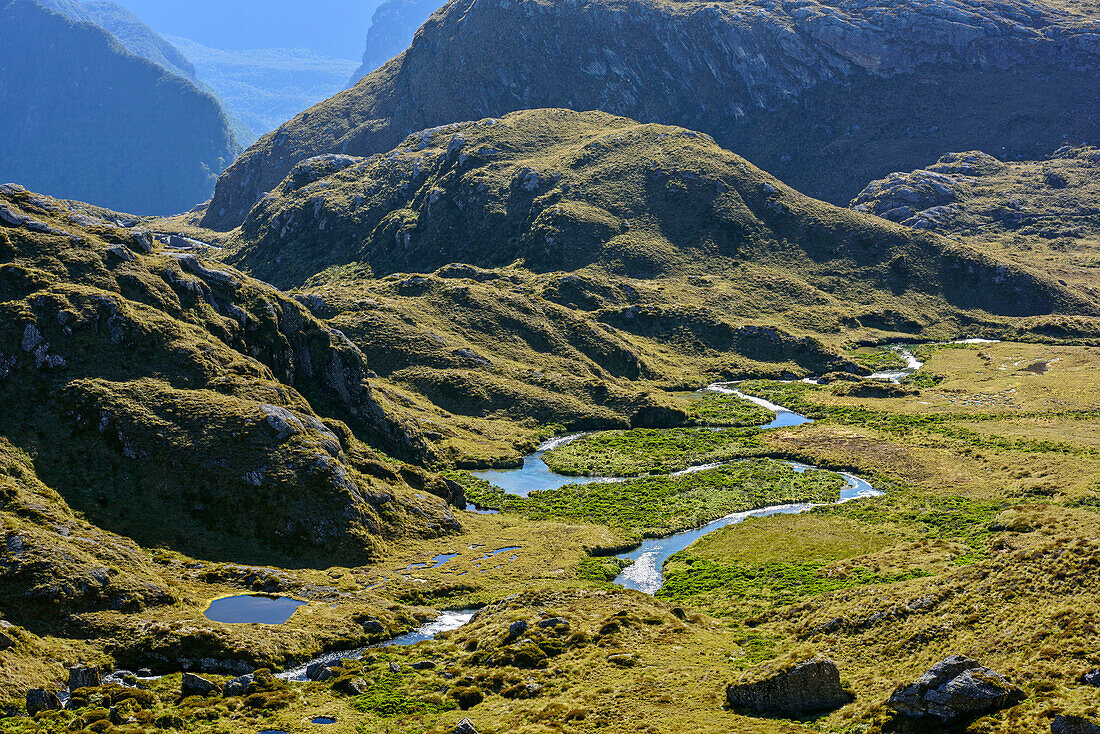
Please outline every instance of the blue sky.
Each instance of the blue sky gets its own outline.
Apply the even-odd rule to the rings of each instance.
[[[159,33],[185,37],[208,46],[229,49],[284,47],[291,48],[309,48],[337,58],[358,59],[362,56],[371,15],[381,0],[117,0]]]

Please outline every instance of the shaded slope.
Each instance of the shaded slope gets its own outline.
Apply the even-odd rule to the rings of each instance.
[[[0,124],[6,132],[0,155],[0,180],[14,180],[58,196],[81,199],[120,210],[144,213],[172,213],[187,210],[210,195],[216,177],[233,159],[239,150],[217,101],[187,81],[142,58],[130,54],[104,29],[85,23],[76,23],[29,0],[5,0],[0,6],[0,22],[7,32],[0,48]]]
[[[541,106],[598,109],[644,121],[677,124],[704,131],[806,193],[845,204],[867,181],[895,169],[914,168],[948,150],[982,148],[1035,157],[1064,141],[1097,135],[1090,116],[1100,101],[1095,80],[1100,63],[1092,5],[1071,11],[1053,3],[1019,3],[1008,0],[972,0],[947,7],[931,0],[811,3],[651,3],[638,0],[592,0],[585,2],[455,0],[427,20],[408,50],[343,93],[307,111],[257,143],[222,177],[204,225],[223,230],[239,224],[263,193],[275,187],[297,162],[320,153],[372,154],[392,148],[412,130]]]
[[[76,0],[38,0],[41,5],[61,13],[76,22],[85,22],[97,25],[111,33],[130,53],[147,59],[182,78],[197,82],[196,69],[178,49],[124,7],[116,3],[107,1],[83,2]]]
[[[97,524],[151,546],[167,545],[193,555],[248,562],[289,560],[299,564],[368,557],[382,538],[409,532],[429,536],[454,530],[456,524],[441,500],[411,498],[410,487],[448,494],[438,479],[399,466],[360,443],[348,425],[377,446],[423,461],[428,456],[423,440],[371,391],[362,354],[338,333],[321,325],[297,304],[270,287],[234,272],[208,266],[192,254],[154,251],[147,233],[116,228],[12,185],[0,190],[0,354],[0,435],[35,456],[37,475]]]

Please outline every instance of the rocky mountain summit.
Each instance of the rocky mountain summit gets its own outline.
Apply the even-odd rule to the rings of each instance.
[[[326,152],[365,156],[391,149],[413,130],[537,107],[597,109],[643,121],[676,124],[702,131],[806,193],[835,202],[847,202],[865,182],[894,170],[913,169],[949,150],[986,149],[1008,157],[1035,156],[1096,133],[1088,117],[1100,102],[1094,79],[1100,64],[1097,22],[1085,7],[1074,10],[1058,4],[984,0],[950,3],[914,0],[902,4],[870,0],[825,3],[779,0],[756,3],[650,2],[643,0],[593,0],[563,3],[540,0],[456,0],[428,19],[407,51],[345,92],[313,108],[261,139],[221,178],[203,223],[210,228],[228,229],[243,221],[251,207],[303,160]]]

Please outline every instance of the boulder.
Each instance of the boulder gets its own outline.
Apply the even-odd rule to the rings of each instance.
[[[1082,675],[1079,681],[1083,684],[1096,687],[1100,687],[1100,669],[1094,669]]]
[[[510,641],[517,639],[528,630],[528,622],[521,620],[519,620],[512,623],[509,628],[507,636],[507,640]]]
[[[360,678],[346,678],[333,685],[333,689],[346,695],[355,696],[363,694],[368,688],[366,681]]]
[[[418,671],[429,670],[436,668],[437,664],[433,661],[426,660],[424,661],[420,661],[411,665],[411,668]]]
[[[40,712],[45,711],[61,710],[62,706],[61,701],[55,693],[42,689],[30,689],[26,695],[26,705],[29,716],[33,716]]]
[[[1058,715],[1052,720],[1051,727],[1051,734],[1100,734],[1100,725],[1084,717],[1072,715]]]
[[[15,642],[13,638],[6,634],[2,631],[0,631],[0,651],[8,649],[14,646]]]
[[[544,629],[549,628],[560,628],[567,631],[570,627],[570,623],[562,617],[553,617],[540,621],[538,624],[539,627]]]
[[[184,673],[181,682],[181,693],[183,697],[194,696],[207,696],[218,692],[218,688],[217,684],[210,680],[200,676],[190,673]]]
[[[326,660],[309,665],[306,670],[306,679],[313,681],[322,682],[336,677],[335,670],[355,661],[347,658],[333,660]]]
[[[225,697],[238,696],[246,695],[248,688],[256,679],[254,674],[249,674],[235,678],[224,685],[224,693]]]
[[[952,655],[935,665],[914,682],[897,688],[887,702],[888,706],[904,716],[912,718],[934,718],[947,722],[984,715],[1012,706],[1026,698],[1024,692],[999,674],[964,656]]]
[[[451,730],[451,734],[477,734],[477,731],[469,718],[464,718]]]
[[[101,685],[101,676],[99,668],[95,666],[74,666],[69,669],[68,680],[68,687],[70,691],[75,691],[80,688],[91,687],[96,687]]]
[[[842,686],[837,665],[827,658],[816,656],[790,664],[770,663],[748,670],[739,683],[730,684],[727,688],[727,701],[731,707],[756,711],[762,713],[801,716],[834,709],[853,701],[854,696]]]
[[[391,672],[396,674],[401,672],[401,667],[399,663],[394,662],[389,663],[389,668]]]

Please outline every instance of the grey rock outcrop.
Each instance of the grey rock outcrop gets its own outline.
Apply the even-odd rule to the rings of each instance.
[[[236,678],[225,684],[223,693],[227,697],[245,695],[249,686],[255,681],[255,674],[247,674]]]
[[[469,718],[464,718],[451,730],[451,734],[478,734],[472,722]]]
[[[61,702],[57,695],[51,691],[43,689],[30,689],[26,695],[26,704],[28,715],[32,717],[38,713],[44,711],[61,710],[62,706]]]
[[[1051,734],[1100,734],[1100,725],[1082,716],[1070,715],[1058,715],[1051,721]]]
[[[829,659],[819,656],[800,661],[788,667],[779,667],[768,664],[747,672],[752,681],[729,684],[726,693],[728,704],[735,709],[747,709],[765,714],[804,715],[835,709],[852,701],[855,697],[843,687],[837,666]]]
[[[887,701],[887,705],[903,716],[911,718],[933,718],[948,722],[982,715],[1013,706],[1026,698],[1024,692],[1001,675],[962,655],[952,655],[935,665],[913,683],[899,686]]]
[[[70,691],[74,691],[80,688],[91,687],[95,687],[101,685],[101,676],[100,669],[95,666],[74,666],[69,669],[68,674],[68,687]]]
[[[217,684],[206,678],[190,673],[184,673],[181,682],[181,693],[183,697],[194,696],[207,696],[215,693],[219,690]]]

